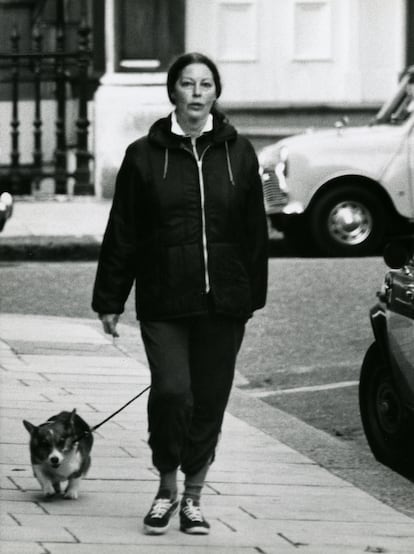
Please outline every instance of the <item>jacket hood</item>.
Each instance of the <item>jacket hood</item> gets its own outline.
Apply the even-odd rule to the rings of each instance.
[[[148,135],[148,140],[164,148],[179,148],[182,143],[183,137],[176,135],[171,132],[171,115],[156,121],[150,128]],[[211,132],[212,142],[218,144],[234,140],[237,138],[237,132],[236,130],[221,113],[213,113],[213,131]]]

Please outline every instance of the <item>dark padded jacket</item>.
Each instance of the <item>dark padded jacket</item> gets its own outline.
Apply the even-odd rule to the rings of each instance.
[[[161,119],[152,126],[148,135],[129,145],[117,177],[113,202],[101,249],[94,289],[92,307],[97,313],[121,313],[135,279],[137,318],[143,320],[162,320],[205,313],[212,303],[217,313],[248,319],[253,311],[264,306],[267,286],[267,227],[256,155],[250,142],[237,134],[236,130],[223,119],[215,116],[213,130],[204,134],[195,141],[171,133],[171,117]]]

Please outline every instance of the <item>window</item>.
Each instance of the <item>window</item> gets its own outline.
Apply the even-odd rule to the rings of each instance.
[[[164,70],[169,64],[173,58],[184,51],[184,32],[185,0],[119,0],[115,3],[118,10],[118,27],[117,31],[118,41],[118,66],[121,71],[149,71]]]
[[[301,0],[295,3],[294,22],[294,59],[299,60],[313,61],[318,60],[328,60],[331,56],[331,25],[332,27],[330,4],[326,1]]]

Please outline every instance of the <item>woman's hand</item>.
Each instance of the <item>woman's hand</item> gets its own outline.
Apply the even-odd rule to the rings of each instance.
[[[103,326],[104,332],[113,336],[114,337],[119,337],[119,335],[116,328],[119,318],[119,314],[99,314],[99,318],[101,321]]]

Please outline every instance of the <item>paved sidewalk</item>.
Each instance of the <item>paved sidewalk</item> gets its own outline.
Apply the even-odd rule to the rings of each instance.
[[[27,199],[16,199],[12,216],[7,222],[4,229],[0,234],[0,261],[30,261],[43,260],[53,261],[96,260],[98,256],[102,238],[106,225],[112,201],[90,197],[57,197],[49,200]],[[274,230],[269,229],[271,239],[279,239],[277,246],[273,244],[274,255],[286,253],[286,246],[280,241],[282,234]]]
[[[42,236],[60,237],[71,236],[78,238],[84,236],[89,236],[101,240],[105,227],[111,204],[110,200],[101,200],[94,197],[65,197],[60,200],[22,200],[16,199],[12,216],[7,222],[0,238],[7,238],[27,236],[37,237]]]
[[[209,473],[204,499],[204,510],[213,527],[208,537],[190,537],[179,532],[176,518],[167,536],[151,537],[142,534],[142,519],[150,504],[157,486],[157,479],[146,443],[146,396],[142,397],[96,432],[92,466],[82,485],[78,501],[43,499],[29,464],[28,435],[22,424],[22,418],[38,424],[61,410],[75,408],[92,425],[97,424],[148,384],[149,375],[142,346],[139,342],[137,328],[120,325],[121,336],[115,344],[104,335],[97,321],[37,316],[0,314],[0,465],[1,473],[0,550],[2,554],[115,554],[236,553],[289,554],[296,552],[314,554],[380,552],[413,554],[414,550],[414,527],[412,519],[390,508],[354,486],[330,473],[299,453],[232,414],[232,402],[226,417],[216,462]],[[236,386],[232,397],[246,405],[252,400]]]
[[[19,260],[64,260],[97,259],[111,204],[110,200],[102,200],[91,197],[66,197],[61,199],[45,200],[16,199],[12,216],[7,222],[4,229],[0,234],[0,261]]]

